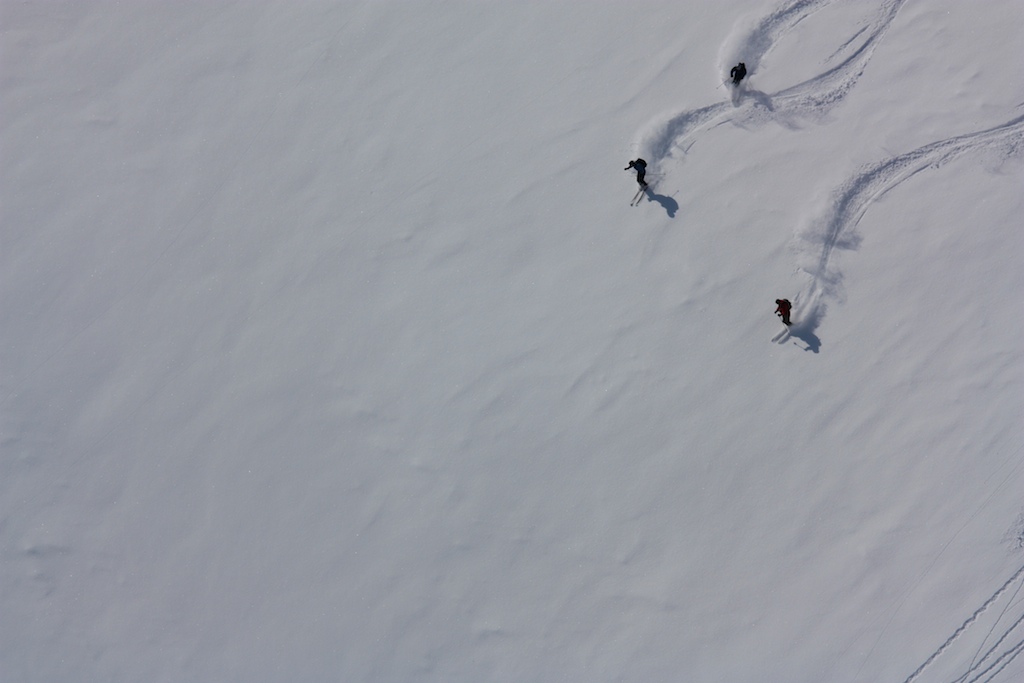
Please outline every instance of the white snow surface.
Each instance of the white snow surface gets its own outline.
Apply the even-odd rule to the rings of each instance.
[[[1016,0],[465,2],[101,2],[0,2],[0,678],[4,681],[426,681],[1005,682],[1024,680],[1024,115],[1024,4]],[[652,192],[634,209],[627,161],[647,158]],[[772,314],[778,297],[795,301],[791,335]],[[740,59],[751,72],[737,92],[721,82]]]

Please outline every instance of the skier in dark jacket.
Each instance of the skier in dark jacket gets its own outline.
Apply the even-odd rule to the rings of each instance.
[[[790,315],[791,313],[791,302],[787,299],[776,299],[777,308],[776,308],[775,313],[781,317],[782,321],[786,326],[791,325]]]
[[[745,63],[741,62],[731,69],[730,74],[734,85],[738,85],[747,74]]]
[[[636,179],[641,188],[646,188],[647,184],[645,180],[646,167],[647,165],[646,161],[641,158],[637,158],[636,160],[630,161],[628,166],[623,170],[635,169],[637,174]]]

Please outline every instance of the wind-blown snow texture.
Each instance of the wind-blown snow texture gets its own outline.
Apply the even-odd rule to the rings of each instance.
[[[16,681],[579,681],[1004,682],[1024,679],[1024,372],[1020,217],[1024,211],[1024,5],[1018,2],[727,0],[717,3],[0,3],[0,188],[0,679]],[[650,161],[648,200],[628,206],[636,185],[621,168],[638,155]],[[795,324],[788,331],[771,315],[776,297],[793,299]],[[744,60],[750,75],[737,90],[723,84],[731,64]]]

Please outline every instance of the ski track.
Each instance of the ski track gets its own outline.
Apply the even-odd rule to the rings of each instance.
[[[1013,635],[1020,635],[1024,629],[1019,629],[1024,622],[1024,609],[1021,614],[1011,625],[1004,629],[1000,636],[990,648],[979,659],[977,653],[971,660],[965,672],[950,683],[979,683],[984,678],[985,682],[991,681],[1024,651],[1024,638],[1004,648],[1004,643]],[[912,683],[937,659],[946,652],[1016,583],[1024,577],[1024,566],[1022,566],[977,609],[912,673],[905,679],[904,683]],[[978,649],[979,654],[984,644],[1010,609],[1019,606],[1013,601],[1022,586],[1018,586],[1012,596],[1007,600],[1007,604],[993,623]]]
[[[997,127],[942,140],[875,164],[835,189],[829,211],[800,237],[804,243],[821,246],[814,261],[798,268],[810,276],[811,282],[801,293],[804,303],[789,333],[772,339],[781,344],[794,337],[803,341],[806,349],[817,353],[821,343],[815,332],[826,312],[825,299],[840,297],[841,274],[831,265],[835,248],[856,249],[861,239],[854,230],[872,202],[922,170],[939,167],[968,152],[993,149],[1008,157],[1019,152],[1024,134],[1024,117],[1019,117]],[[636,145],[652,167],[660,171],[677,151],[685,154],[696,141],[699,133],[729,122],[747,126],[762,125],[773,121],[785,124],[804,119],[822,119],[853,90],[906,0],[887,0],[880,4],[874,18],[842,43],[825,62],[841,59],[837,65],[810,79],[770,95],[750,88],[737,91],[738,101],[718,103],[683,112],[649,128]],[[758,22],[738,45],[753,73],[761,60],[793,27],[834,0],[801,0],[785,4]]]
[[[798,24],[815,12],[825,6],[831,3],[835,0],[797,0],[783,6],[761,19],[740,44],[743,49],[743,58],[751,73],[756,72],[763,57],[771,51],[779,41],[784,36]],[[735,63],[730,56],[719,65],[723,67],[730,66]]]
[[[820,244],[820,249],[811,263],[799,267],[812,278],[805,291],[805,299],[809,303],[800,320],[811,322],[810,331],[814,329],[823,317],[826,298],[840,298],[842,275],[832,264],[835,249],[856,249],[861,239],[855,229],[872,202],[923,170],[940,167],[967,153],[981,151],[995,151],[1005,158],[1018,154],[1024,146],[1024,116],[1019,116],[996,127],[931,143],[909,152],[872,165],[841,185],[834,191],[828,212],[800,237],[801,242],[813,245]]]
[[[865,70],[875,49],[887,32],[906,0],[888,0],[881,5],[875,18],[866,26],[859,29],[839,47],[827,61],[836,58],[852,45],[856,45],[852,52],[836,66],[813,78],[770,95],[750,88],[737,89],[731,102],[722,102],[682,112],[661,123],[652,125],[637,144],[643,156],[658,170],[678,150],[685,154],[694,143],[697,133],[730,122],[745,126],[762,125],[774,121],[785,124],[802,119],[821,119],[846,98]],[[737,54],[742,54],[752,75],[764,56],[798,24],[834,0],[801,0],[786,4],[757,23],[739,44]]]
[[[825,297],[840,297],[841,273],[832,264],[835,249],[855,249],[861,241],[855,230],[871,203],[925,169],[938,168],[970,152],[995,151],[1005,158],[1019,153],[1024,146],[1024,115],[995,127],[941,140],[874,164],[836,188],[828,212],[800,237],[806,243],[818,245],[815,261],[801,269],[811,277],[810,285],[798,296],[807,302],[799,322],[777,334],[771,341],[785,344],[792,336],[803,340],[815,353],[820,343],[814,332],[825,314]],[[825,62],[842,59],[837,65],[813,78],[770,95],[751,89],[737,90],[733,102],[722,102],[682,112],[644,132],[637,146],[657,171],[678,151],[685,154],[696,141],[699,133],[729,122],[745,125],[761,125],[774,121],[785,124],[798,119],[822,118],[845,99],[863,74],[874,51],[891,26],[906,0],[889,0],[881,4],[874,20],[854,33]],[[963,674],[950,683],[990,683],[1024,651],[1024,637],[1007,646],[1007,641],[1024,633],[1024,607],[1015,599],[1023,584],[1017,587],[989,629]],[[829,4],[832,0],[801,0],[786,4],[760,21],[738,45],[751,73],[755,73],[761,60],[786,34],[814,12]],[[1023,565],[953,632],[903,683],[911,683],[955,645],[1024,574]],[[1010,610],[1021,612],[983,654],[982,649]],[[730,56],[720,66],[736,61]]]
[[[875,19],[866,27],[862,28],[839,48],[832,58],[846,50],[860,36],[865,36],[863,40],[849,55],[833,68],[809,80],[779,92],[770,99],[776,115],[769,118],[802,117],[813,115],[822,116],[842,101],[853,88],[864,72],[875,50],[888,31],[906,0],[890,0],[881,6]],[[753,108],[756,112],[762,104],[756,99]]]

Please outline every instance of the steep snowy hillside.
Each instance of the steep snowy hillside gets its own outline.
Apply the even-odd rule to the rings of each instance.
[[[526,681],[571,680],[1004,683],[1024,679],[1024,283],[1020,218],[1024,210],[1024,5],[1015,1],[807,0],[636,3],[268,2],[251,3],[0,2],[0,218],[0,678],[22,681]],[[630,207],[636,184],[626,164],[646,158],[651,189]],[[779,297],[794,301],[794,325],[786,329],[771,313]],[[737,89],[723,81],[739,60],[749,73]]]

